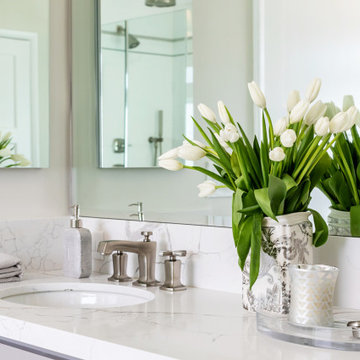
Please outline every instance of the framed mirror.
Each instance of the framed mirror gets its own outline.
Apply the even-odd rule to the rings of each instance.
[[[181,1],[175,6],[150,6],[134,1],[116,1],[103,0],[97,4],[98,20],[100,71],[99,143],[99,164],[101,168],[124,167],[150,167],[157,166],[157,158],[164,152],[176,146],[182,139],[182,134],[192,135],[191,119],[193,102],[192,95],[192,11],[191,0]]]
[[[1,134],[0,141],[0,167],[7,167],[22,166],[40,168],[49,166],[49,12],[50,0],[0,0],[0,130]]]

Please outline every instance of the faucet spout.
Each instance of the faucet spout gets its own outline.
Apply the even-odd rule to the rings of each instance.
[[[115,251],[136,253],[138,255],[139,271],[139,279],[133,284],[144,286],[158,286],[159,282],[155,278],[156,249],[156,242],[147,240],[145,241],[136,241],[114,240],[110,240],[106,241],[101,241],[98,245],[98,252],[103,255],[110,255]]]

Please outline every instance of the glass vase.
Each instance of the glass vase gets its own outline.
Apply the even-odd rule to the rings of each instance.
[[[289,318],[289,322],[296,324],[310,326],[331,326],[333,322],[333,299],[336,281],[338,274],[338,268],[326,265],[304,265],[291,265],[289,269],[291,285],[291,296]]]

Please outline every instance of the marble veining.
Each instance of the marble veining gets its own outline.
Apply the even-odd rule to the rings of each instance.
[[[24,269],[28,271],[43,271],[61,269],[63,262],[63,236],[65,227],[69,224],[69,217],[62,217],[59,218],[23,220],[9,221],[0,221],[0,252],[2,252],[16,256],[21,259]]]

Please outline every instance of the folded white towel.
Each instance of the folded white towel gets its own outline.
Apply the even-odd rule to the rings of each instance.
[[[21,262],[20,259],[14,256],[8,254],[0,253],[0,283],[3,283],[19,281],[21,280],[23,274],[21,266]]]
[[[0,279],[0,283],[4,283],[15,282],[21,281],[22,276],[14,276],[12,277]]]
[[[2,253],[0,253],[0,269],[4,269],[18,265],[21,265],[21,263],[20,259],[14,256],[8,254]]]

